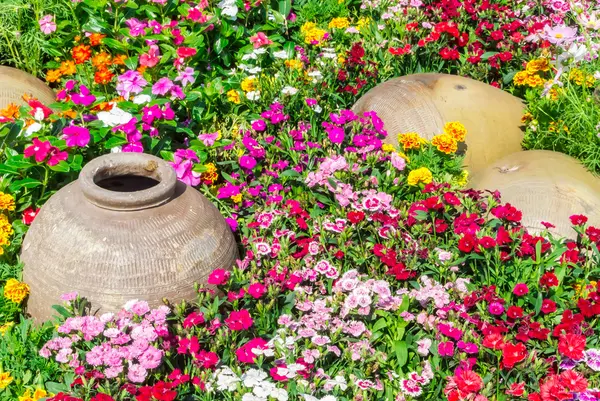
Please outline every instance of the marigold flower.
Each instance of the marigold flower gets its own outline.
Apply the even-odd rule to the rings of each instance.
[[[88,60],[91,56],[91,51],[90,46],[81,44],[82,45],[75,46],[72,50],[72,56],[75,63],[76,64],[81,64]]]
[[[421,145],[427,141],[418,134],[419,133],[413,132],[401,134],[398,135],[398,140],[402,145],[404,150],[415,149],[419,149]]]
[[[0,192],[0,210],[4,210],[13,211],[15,210],[15,200],[13,196],[9,194],[6,194],[2,192]]]
[[[8,299],[17,304],[21,302],[29,293],[29,286],[26,284],[18,281],[18,280],[12,278],[6,281],[4,288],[4,297]]]
[[[60,67],[59,70],[62,75],[72,75],[74,74],[78,71],[74,62],[70,60],[67,60],[62,62]]]
[[[31,396],[31,392],[30,389],[27,389],[23,395],[18,398],[18,401],[37,401]]]
[[[545,80],[544,79],[537,75],[529,75],[527,79],[527,83],[530,87],[534,87],[543,86],[545,82]]]
[[[291,69],[297,69],[299,70],[303,68],[303,64],[301,60],[296,59],[293,59],[289,60],[285,60],[284,65],[285,63],[285,66]]]
[[[439,151],[446,154],[452,154],[456,152],[458,147],[457,142],[451,135],[445,133],[438,135],[434,136],[431,142],[437,149]]]
[[[342,29],[346,28],[351,25],[350,24],[348,18],[344,17],[337,17],[339,18],[334,18],[329,22],[328,27],[329,29],[333,28]]]
[[[19,117],[19,107],[17,104],[13,103],[9,103],[5,108],[0,110],[0,117],[2,117],[10,119],[15,119]]]
[[[116,75],[106,68],[101,68],[96,71],[94,77],[94,81],[95,83],[105,85],[110,83],[114,77]]]
[[[62,76],[62,75],[59,69],[54,69],[56,70],[48,70],[46,74],[46,81],[50,83],[53,83],[59,81]]]
[[[9,372],[0,372],[0,389],[3,389],[7,387],[13,380]]]
[[[231,200],[235,203],[240,203],[242,200],[242,194],[240,193],[231,197]]]
[[[13,326],[14,326],[14,322],[8,322],[0,326],[0,334],[3,335]]]
[[[98,33],[92,33],[89,38],[91,47],[92,46],[97,46],[101,44],[103,39],[107,36],[106,35]]]
[[[381,149],[385,152],[393,152],[395,151],[395,147],[393,145],[389,144],[383,144]]]
[[[246,77],[241,83],[241,89],[246,92],[254,91],[256,89],[256,85],[257,79],[253,77]]]
[[[526,71],[519,71],[514,75],[513,80],[514,85],[519,86],[523,86],[527,84],[530,73]]]
[[[539,71],[541,71],[545,72],[550,70],[550,64],[548,59],[544,58],[543,58],[531,60],[527,63],[526,67],[526,71],[530,74],[534,74]]]
[[[118,56],[113,57],[112,62],[113,65],[124,65],[125,63],[125,61],[128,57],[125,55],[116,55]]]
[[[239,104],[241,100],[240,101],[240,96],[238,92],[237,91],[232,89],[227,92],[227,97],[228,101],[233,102],[231,103]]]
[[[92,65],[97,68],[106,67],[108,67],[111,63],[111,55],[105,52],[100,52],[93,56],[91,60]]]
[[[466,186],[468,182],[469,172],[466,170],[462,170],[461,173],[456,180],[456,185],[460,187],[464,187]]]
[[[412,186],[418,185],[420,183],[427,184],[431,183],[433,178],[430,170],[425,167],[422,167],[417,169],[410,172],[407,179],[407,183]]]
[[[466,137],[467,131],[464,125],[459,122],[455,121],[453,122],[449,122],[444,125],[444,132],[452,137],[455,141],[460,142],[464,142]]]

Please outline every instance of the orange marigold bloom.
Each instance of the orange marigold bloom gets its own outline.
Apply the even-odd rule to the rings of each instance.
[[[93,66],[97,68],[106,67],[108,67],[111,63],[111,55],[105,52],[101,52],[93,56],[91,61]]]
[[[47,71],[46,76],[46,81],[51,83],[59,81],[62,76],[61,71],[57,69],[55,70],[51,70]]]
[[[78,71],[74,62],[70,60],[66,61],[62,62],[60,67],[59,69],[62,75],[72,75],[74,74]]]
[[[402,144],[404,150],[415,149],[420,149],[420,145],[426,141],[418,135],[420,134],[414,132],[411,132],[398,135],[398,140],[400,144]]]
[[[146,71],[147,67],[145,66],[142,66],[138,67],[137,71],[141,74],[142,74]]]
[[[112,63],[114,65],[124,65],[125,63],[125,61],[128,57],[125,55],[118,55],[113,58]]]
[[[452,137],[455,141],[460,142],[464,142],[466,137],[467,131],[463,124],[454,120],[453,122],[449,122],[444,125],[444,132]]]
[[[114,106],[113,102],[101,102],[101,103],[97,105],[92,108],[92,111],[98,111],[96,112],[103,111],[108,111],[112,110],[113,106]]]
[[[90,45],[93,46],[97,46],[101,44],[103,39],[107,36],[99,33],[94,33],[89,37],[90,41]]]
[[[114,75],[111,71],[106,68],[102,68],[97,70],[94,77],[94,81],[98,84],[102,84],[104,85],[110,83],[114,76]]]
[[[431,141],[432,145],[436,146],[437,150],[443,153],[448,154],[452,154],[456,152],[458,147],[457,146],[457,141],[450,135],[445,133],[446,134],[435,135]]]
[[[9,119],[16,118],[14,119],[19,118],[19,107],[18,105],[14,103],[10,103],[5,108],[0,110],[0,117],[9,118]]]
[[[81,64],[88,60],[91,56],[91,51],[90,46],[81,44],[82,45],[75,46],[72,50],[72,55],[73,59],[76,64]]]

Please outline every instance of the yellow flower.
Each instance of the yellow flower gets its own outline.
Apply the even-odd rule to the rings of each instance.
[[[302,34],[305,34],[310,31],[316,28],[316,24],[312,22],[307,22],[305,23],[304,23],[300,30]]]
[[[241,83],[241,87],[243,91],[248,92],[253,91],[256,89],[256,85],[257,79],[254,77],[246,77]]]
[[[48,70],[46,74],[46,81],[51,83],[59,81],[62,76],[60,70],[56,69],[52,70]]]
[[[395,147],[393,145],[389,144],[383,144],[382,147],[382,151],[387,152],[393,152],[395,151]]]
[[[10,300],[15,303],[19,303],[27,296],[29,292],[29,288],[27,284],[18,281],[18,280],[12,278],[6,281],[4,288],[4,297]]]
[[[0,334],[4,335],[14,324],[14,322],[8,322],[0,326]]]
[[[358,20],[357,25],[357,30],[360,31],[361,29],[362,28],[367,25],[371,22],[371,18],[369,17],[362,17]]]
[[[285,66],[291,69],[297,69],[299,70],[303,68],[303,64],[300,60],[296,59],[293,59],[289,60],[285,60],[284,65],[285,63]]]
[[[340,54],[337,59],[338,63],[338,64],[343,65],[345,63],[345,59],[343,55]]]
[[[526,123],[532,120],[533,116],[530,112],[526,112],[521,118],[521,123],[525,124]]]
[[[398,153],[397,151],[398,155],[399,155],[406,160],[407,163],[410,163],[410,158],[404,153],[399,151]]]
[[[546,95],[546,97],[553,101],[559,100],[558,99],[562,93],[562,88],[552,87]]]
[[[315,28],[305,33],[304,37],[305,43],[310,44],[316,45],[320,45],[323,40],[326,33],[327,33],[324,29]]]
[[[529,75],[527,79],[527,83],[530,87],[534,87],[543,86],[545,81],[544,80],[544,79],[537,75]]]
[[[37,400],[33,400],[35,399],[31,397],[31,394],[29,389],[27,389],[23,395],[19,397],[18,401],[35,401]]]
[[[413,132],[408,132],[410,133],[399,134],[398,139],[399,143],[403,145],[403,150],[416,149],[420,148],[421,144],[426,143],[426,140],[417,133]]]
[[[0,210],[4,210],[13,211],[15,210],[15,200],[13,196],[9,194],[6,194],[2,192],[0,192]]]
[[[519,71],[514,75],[513,79],[513,83],[518,86],[522,86],[527,84],[527,81],[530,75],[527,71]]]
[[[462,170],[461,174],[460,175],[456,181],[456,184],[461,187],[465,187],[467,185],[468,181],[469,174],[467,170]]]
[[[240,203],[242,200],[242,195],[243,194],[239,193],[238,194],[231,197],[231,200],[235,203]]]
[[[464,142],[466,137],[467,131],[464,125],[459,122],[455,121],[453,122],[449,122],[444,125],[444,133],[450,135],[455,141],[460,142]]]
[[[240,101],[240,96],[238,92],[237,91],[232,89],[227,92],[227,99],[231,102],[235,104],[239,104],[241,100]]]
[[[526,66],[526,71],[530,74],[534,74],[539,71],[541,71],[545,72],[550,70],[550,64],[548,59],[544,58],[539,58],[541,59],[535,59],[528,62]]]
[[[435,146],[437,149],[439,151],[446,154],[454,154],[457,150],[457,141],[450,135],[445,133],[443,134],[437,135],[432,138],[431,144]]]
[[[0,372],[0,389],[3,389],[7,387],[13,380],[9,372]]]
[[[237,157],[239,158],[244,155],[244,150],[242,149],[238,149],[237,152]]]
[[[329,22],[328,26],[330,29],[333,28],[342,29],[347,28],[350,24],[347,18],[345,17],[340,17],[338,18],[334,18]]]
[[[37,388],[34,393],[33,396],[34,401],[38,401],[40,398],[47,397],[48,395],[48,394],[45,390],[41,388]]]
[[[431,171],[425,167],[421,167],[421,168],[414,170],[410,172],[407,179],[407,183],[412,186],[418,185],[420,183],[428,184],[432,182],[433,177]]]

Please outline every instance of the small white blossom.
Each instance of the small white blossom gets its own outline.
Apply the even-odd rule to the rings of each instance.
[[[25,137],[28,137],[42,129],[42,125],[40,123],[36,122],[32,124],[25,130]]]
[[[288,55],[286,51],[284,50],[279,51],[273,52],[273,57],[283,59],[287,59],[288,57]]]
[[[134,104],[139,104],[137,105],[145,104],[149,103],[152,99],[151,96],[145,94],[141,94],[136,96],[132,99]]]
[[[259,100],[260,98],[260,91],[251,91],[246,93],[246,96],[249,100],[254,101]]]
[[[286,86],[282,89],[281,93],[284,95],[288,95],[292,96],[296,94],[298,91],[299,90],[295,88],[290,86]]]

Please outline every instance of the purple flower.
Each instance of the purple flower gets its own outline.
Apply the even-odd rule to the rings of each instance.
[[[598,349],[587,349],[589,350],[585,351],[586,363],[589,368],[595,371],[600,371],[600,350]]]
[[[306,98],[306,102],[307,106],[311,107],[316,105],[317,104],[317,100],[313,98]]]
[[[71,147],[78,146],[84,147],[89,143],[90,139],[90,134],[88,128],[71,125],[63,129],[63,137],[66,141],[67,146]]]
[[[264,131],[266,128],[266,124],[264,120],[254,120],[251,125],[253,130],[260,132]]]
[[[199,185],[201,181],[200,177],[200,173],[193,171],[194,162],[200,162],[195,152],[190,149],[180,149],[175,152],[173,162],[168,163],[175,169],[178,179],[188,185],[193,186]]]
[[[226,221],[229,225],[232,231],[237,231],[238,225],[237,221],[235,219],[231,218],[225,218]]]
[[[239,163],[241,167],[246,169],[251,170],[255,167],[257,163],[256,159],[251,156],[243,155],[245,156],[240,157],[239,162]]]
[[[185,87],[188,84],[193,84],[195,81],[194,75],[195,71],[192,67],[188,67],[184,69],[186,70],[181,71],[177,77],[175,79],[176,83],[177,82],[181,81],[181,85]]]
[[[131,18],[127,20],[126,19],[125,23],[129,28],[129,32],[131,36],[135,37],[146,34],[145,33],[145,29],[147,26],[147,24],[135,18]]]
[[[170,92],[174,85],[172,81],[168,78],[164,77],[160,79],[152,86],[152,93],[155,95],[164,95]]]
[[[186,96],[181,87],[177,85],[173,85],[170,90],[171,98],[172,99],[185,99]]]
[[[130,70],[123,74],[118,77],[118,82],[116,88],[120,96],[123,96],[127,101],[131,94],[139,94],[148,83],[142,76],[138,71]]]
[[[325,129],[328,134],[329,140],[333,143],[337,144],[341,144],[344,140],[345,136],[345,132],[343,128],[330,124],[326,122],[322,122]]]

